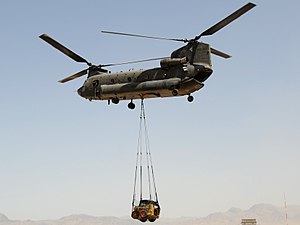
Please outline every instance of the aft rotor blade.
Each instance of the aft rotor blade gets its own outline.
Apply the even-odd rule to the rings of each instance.
[[[218,31],[241,16],[242,15],[251,9],[256,6],[256,5],[250,2],[249,3],[240,8],[224,19],[208,29],[200,34],[200,35],[195,37],[195,41],[196,40],[200,39],[201,36],[206,36],[211,35]]]
[[[162,57],[158,58],[154,58],[141,60],[133,61],[124,62],[118,63],[107,64],[99,65],[102,67],[117,66],[119,65],[132,64],[146,62],[151,61],[162,60],[160,59],[170,58],[168,57]]]
[[[63,83],[67,82],[82,76],[86,74],[87,74],[88,69],[84,69],[86,70],[83,70],[75,74],[63,79],[58,81],[58,82]]]
[[[143,35],[137,34],[124,33],[120,32],[108,31],[101,31],[102,33],[118,35],[128,36],[142,38],[154,39],[161,40],[167,40],[183,42],[188,42],[188,40],[187,39],[183,39],[169,38],[162,37],[150,36]]]
[[[228,58],[232,57],[231,56],[227,54],[213,48],[210,48],[212,54],[214,54],[227,59]]]
[[[43,35],[38,36],[49,44],[71,58],[77,62],[84,62],[88,64],[90,67],[91,63],[88,62],[88,61],[64,46],[46,34],[41,34]]]

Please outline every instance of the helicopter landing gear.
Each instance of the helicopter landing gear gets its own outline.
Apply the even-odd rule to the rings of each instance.
[[[172,90],[172,94],[173,96],[177,96],[178,94],[178,88],[177,90],[176,88]]]
[[[192,102],[194,99],[194,97],[190,95],[187,97],[188,102]]]
[[[128,108],[133,110],[135,107],[135,105],[132,101],[132,99],[130,103],[128,103]]]
[[[112,103],[117,104],[119,103],[119,98],[115,97],[113,98],[112,99]]]

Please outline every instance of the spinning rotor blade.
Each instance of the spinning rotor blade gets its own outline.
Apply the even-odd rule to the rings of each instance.
[[[183,39],[169,38],[162,37],[150,36],[135,34],[125,33],[119,32],[105,31],[101,31],[102,33],[118,35],[129,36],[134,37],[145,38],[154,39],[163,40],[167,40],[183,42],[188,42],[188,40],[187,39]]]
[[[212,54],[214,54],[227,59],[228,58],[232,57],[231,56],[227,54],[215,49],[211,47],[210,49]]]
[[[85,59],[80,56],[64,46],[46,34],[42,34],[42,35],[38,36],[49,44],[71,58],[77,62],[84,62],[91,66],[91,63],[90,63]]]
[[[251,9],[256,6],[256,5],[250,2],[249,3],[245,5],[239,9],[232,13],[232,14],[225,18],[221,21],[216,24],[200,34],[199,36],[196,36],[194,40],[199,40],[201,36],[206,36],[211,35],[218,31],[230,23],[235,20],[242,15]]]
[[[154,39],[163,40],[168,40],[182,42],[193,42],[198,40],[203,36],[207,36],[211,35],[215,33],[235,20],[244,14],[251,9],[256,6],[256,5],[250,2],[245,5],[228,16],[213,26],[203,32],[199,35],[192,39],[184,39],[170,38],[151,36],[149,36],[137,34],[124,33],[120,32],[106,31],[101,31],[102,33],[120,35],[135,37],[144,38]]]
[[[58,82],[63,83],[67,82],[82,76],[86,74],[87,74],[88,69],[84,69],[86,70],[83,70],[75,74],[70,76],[58,81]]]

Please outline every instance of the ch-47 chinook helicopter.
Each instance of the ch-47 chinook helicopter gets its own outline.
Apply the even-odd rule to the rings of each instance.
[[[158,37],[107,31],[101,31],[104,33],[131,36],[135,37],[174,41],[186,43],[184,46],[172,52],[170,57],[136,61],[116,64],[106,64],[94,65],[56,41],[46,34],[43,34],[39,37],[77,62],[86,63],[89,67],[75,74],[61,80],[59,82],[64,83],[87,74],[87,78],[82,86],[77,91],[80,96],[89,100],[108,100],[108,103],[118,104],[120,100],[129,100],[128,108],[135,109],[134,99],[139,99],[163,97],[182,96],[187,95],[187,101],[192,102],[194,98],[191,94],[204,86],[204,82],[212,73],[211,53],[224,58],[230,58],[231,56],[213,48],[208,44],[197,41],[203,36],[207,36],[212,35],[254,7],[254,3],[248,3],[224,19],[192,39],[182,39]],[[160,67],[143,70],[133,70],[125,72],[110,72],[103,68],[124,64],[135,63],[152,60],[157,60],[160,59]]]

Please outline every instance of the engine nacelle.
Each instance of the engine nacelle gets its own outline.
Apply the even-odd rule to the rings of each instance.
[[[195,68],[196,67],[192,65],[188,65],[184,67],[183,70],[189,74],[189,75],[193,75],[197,72]]]
[[[186,64],[188,62],[188,58],[186,57],[182,57],[184,58],[169,58],[163,59],[160,61],[160,65],[162,69],[170,69],[168,68],[173,67]]]

